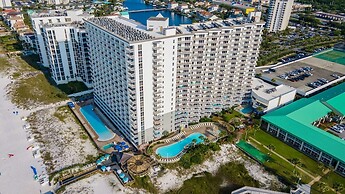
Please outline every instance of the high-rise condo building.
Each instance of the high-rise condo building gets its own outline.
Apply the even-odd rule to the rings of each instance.
[[[44,3],[48,5],[58,5],[65,4],[65,5],[69,3],[71,1],[67,0],[38,0],[39,3]]]
[[[223,21],[216,21],[171,27],[168,26],[168,19],[161,16],[149,18],[146,26],[122,17],[112,16],[113,17],[93,18],[89,19],[85,23],[89,38],[90,53],[95,103],[130,141],[136,145],[146,143],[162,136],[163,133],[171,132],[188,125],[188,123],[197,121],[202,117],[233,105],[243,103],[250,99],[250,87],[258,54],[264,22],[245,19],[237,20],[228,19]]]
[[[268,12],[268,16],[267,20],[266,27],[269,31],[270,32],[274,32],[281,31],[286,29],[288,25],[292,9],[293,1],[295,0],[271,0],[270,3]]]
[[[0,0],[0,8],[8,8],[12,7],[11,0]]]
[[[82,19],[92,17],[94,16],[86,14],[81,10],[73,10],[61,11],[51,10],[53,11],[39,12],[31,12],[30,15],[35,32],[36,40],[36,48],[43,66],[49,67],[52,77],[57,84],[64,84],[73,81],[83,81],[87,86],[91,86],[92,81],[91,76],[90,61],[88,57],[87,34]]]

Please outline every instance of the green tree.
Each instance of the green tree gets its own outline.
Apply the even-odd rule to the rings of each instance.
[[[337,182],[333,183],[333,187],[332,185],[333,189],[337,192],[340,192],[344,190],[343,184],[339,183],[340,182]]]
[[[323,182],[319,182],[317,185],[318,190],[323,193],[329,190],[327,184],[326,184]]]
[[[165,131],[162,132],[163,137],[165,137],[169,135],[169,132],[165,130]]]

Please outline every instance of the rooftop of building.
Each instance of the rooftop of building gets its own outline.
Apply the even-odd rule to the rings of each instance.
[[[73,15],[82,16],[89,16],[91,15],[85,12],[81,9],[66,9],[64,10],[28,10],[27,12],[30,16],[32,18],[52,17],[67,16]]]
[[[145,26],[133,20],[125,18],[126,17],[116,16],[113,16],[109,17],[99,17],[88,19],[87,21],[93,24],[106,30],[119,36],[128,41],[139,41],[148,40],[164,35],[151,31],[147,31]]]
[[[47,23],[43,24],[43,27],[47,28],[58,27],[77,27],[83,29],[86,27],[82,24],[84,23],[79,21],[74,21],[72,22],[68,22],[52,23]]]
[[[288,194],[286,193],[280,192],[264,189],[252,187],[247,186],[243,186],[245,187],[242,187],[238,189],[231,192],[231,194],[242,194],[246,193],[259,194]]]
[[[254,9],[256,8],[252,7],[240,4],[234,4],[231,6],[241,9]]]
[[[87,21],[104,29],[119,36],[128,41],[141,41],[148,40],[156,38],[164,37],[164,34],[152,31],[148,31],[145,26],[131,19],[119,16],[107,16],[105,17],[99,17],[88,19]],[[259,24],[264,25],[264,22],[258,22],[256,23],[251,21],[246,18],[231,18],[224,20],[213,21],[209,21],[202,23],[185,24],[178,26],[172,26],[168,27],[169,29],[174,28],[176,29],[176,34],[188,34],[215,30],[219,30],[220,28],[229,29],[233,28],[237,26],[244,26],[248,24]],[[161,21],[161,17],[150,17],[154,21]]]
[[[256,78],[254,78],[252,84],[252,91],[264,99],[269,100],[270,100],[283,95],[291,92],[297,89],[294,88],[286,85],[283,85],[275,86],[264,81],[260,79]]]
[[[345,163],[345,156],[344,152],[345,148],[345,141],[336,136],[316,127],[312,123],[325,116],[332,111],[345,116],[345,108],[344,104],[345,100],[345,82],[316,95],[309,98],[304,98],[271,112],[263,116],[262,119],[277,126],[304,141],[319,149],[323,152],[328,154]]]
[[[222,28],[227,29],[233,28],[238,26],[242,26],[250,24],[255,24],[259,23],[263,25],[264,25],[264,22],[258,22],[256,23],[249,20],[245,17],[240,17],[242,18],[230,18],[223,20],[211,21],[207,21],[202,23],[184,24],[177,27],[177,33],[180,34],[188,34],[192,33],[218,29]]]
[[[170,18],[166,18],[164,17],[159,13],[156,17],[151,17],[147,20],[154,21],[166,21]]]

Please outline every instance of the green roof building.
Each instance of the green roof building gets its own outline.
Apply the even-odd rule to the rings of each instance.
[[[345,83],[343,83],[309,98],[305,98],[301,99],[281,108],[267,114],[262,117],[261,127],[272,135],[304,153],[312,158],[332,167],[341,175],[345,176],[345,140],[342,139],[317,127],[320,121],[324,120],[329,117],[329,113],[332,112],[344,119],[345,111]]]

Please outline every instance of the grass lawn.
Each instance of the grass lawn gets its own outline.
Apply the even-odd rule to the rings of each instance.
[[[252,144],[258,149],[262,152],[267,154],[270,156],[270,160],[269,160],[263,164],[267,169],[268,170],[281,177],[288,183],[292,184],[297,183],[299,176],[301,179],[301,183],[308,183],[313,179],[297,169],[292,165],[274,154],[269,150],[265,148],[261,145],[256,144],[255,142],[251,141],[250,143]]]
[[[88,90],[88,87],[82,82],[76,81],[72,81],[74,82],[70,82],[66,84],[61,84],[57,86],[59,89],[63,91],[67,94],[71,94],[79,92]]]
[[[9,58],[6,56],[0,58],[0,71],[4,72],[9,69],[11,69],[11,75],[15,82],[11,86],[10,92],[9,94],[12,98],[12,102],[16,104],[20,107],[28,109],[28,108],[62,101],[68,99],[66,94],[51,83],[47,78],[40,70],[44,69],[37,66],[36,62],[37,56],[23,57],[13,57]],[[30,64],[27,63],[30,62]]]
[[[11,92],[12,97],[12,101],[16,104],[24,108],[28,108],[37,104],[47,104],[59,102],[67,99],[67,95],[57,88],[51,85],[43,74],[39,73],[38,75],[28,78],[20,79]]]
[[[312,190],[312,194],[322,193],[319,187],[319,183],[322,182],[326,184],[327,189],[324,189],[327,191],[323,192],[327,194],[332,194],[337,193],[334,191],[330,189],[333,187],[334,183],[338,183],[342,184],[344,189],[339,193],[344,193],[345,191],[345,178],[341,176],[334,172],[329,172],[328,174],[322,177],[320,181],[314,184],[313,183]]]
[[[323,166],[318,164],[319,163],[300,152],[286,144],[276,138],[265,132],[261,130],[257,130],[255,133],[251,133],[251,136],[255,139],[262,143],[262,144],[267,146],[271,144],[272,145],[273,145],[275,149],[274,151],[281,155],[287,159],[291,159],[296,158],[300,159],[301,163],[301,167],[305,170],[316,176],[317,175],[323,175],[322,170]]]
[[[10,67],[11,67],[11,65],[6,58],[7,57],[0,57],[0,72],[4,72],[5,71]]]
[[[17,39],[15,35],[10,35],[6,36],[0,37],[0,43],[4,49],[4,51],[8,52],[12,52],[15,51],[22,50],[22,48],[21,44]]]
[[[233,113],[226,113],[223,115],[222,116],[224,121],[228,122],[232,119],[236,117],[241,117],[242,115],[238,112],[234,110],[234,111],[231,112]]]

